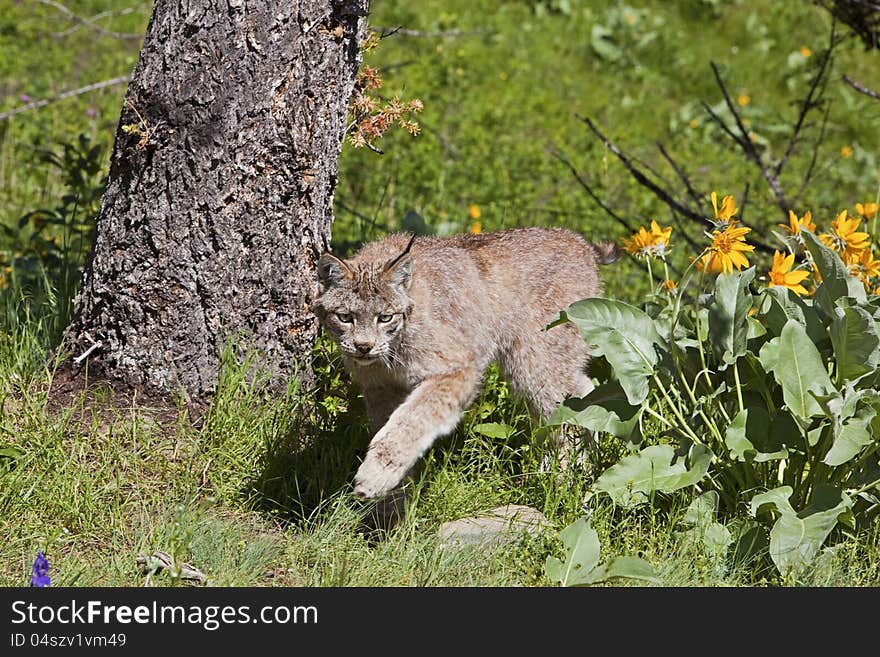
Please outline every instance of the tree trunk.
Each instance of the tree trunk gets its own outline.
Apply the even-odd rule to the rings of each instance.
[[[138,63],[129,87],[116,136],[108,182],[98,220],[93,257],[86,267],[64,344],[76,367],[88,366],[90,374],[142,388],[185,394],[191,399],[204,399],[215,388],[221,354],[231,338],[260,354],[258,365],[280,382],[296,371],[310,379],[309,358],[318,327],[309,307],[314,292],[316,259],[329,243],[333,194],[349,99],[360,59],[359,46],[369,0],[156,0]]]

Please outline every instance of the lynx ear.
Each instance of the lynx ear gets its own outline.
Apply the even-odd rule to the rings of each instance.
[[[410,286],[412,274],[412,260],[409,252],[417,236],[413,235],[404,251],[399,255],[386,263],[382,272],[382,279],[392,286],[404,290],[408,290]]]
[[[319,259],[317,265],[319,279],[325,287],[331,287],[338,284],[345,279],[351,279],[353,275],[350,268],[341,260],[328,252],[322,255]]]

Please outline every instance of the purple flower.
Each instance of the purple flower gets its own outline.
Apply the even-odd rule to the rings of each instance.
[[[98,114],[97,110],[93,107],[88,107],[85,112],[88,117],[94,117]]]
[[[31,99],[31,97],[27,94],[21,94],[20,98],[21,102],[29,102]]]
[[[32,570],[33,574],[30,583],[30,587],[45,587],[50,586],[51,580],[48,574],[50,567],[48,560],[45,557],[41,549],[39,550],[36,558],[33,563]]]

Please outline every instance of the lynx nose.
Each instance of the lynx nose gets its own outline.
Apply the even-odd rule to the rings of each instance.
[[[367,355],[372,349],[372,344],[363,342],[355,342],[354,346],[357,351],[363,355]]]

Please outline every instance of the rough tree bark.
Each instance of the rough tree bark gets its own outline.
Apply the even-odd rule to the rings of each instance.
[[[63,341],[74,368],[88,367],[90,375],[203,400],[216,385],[220,354],[234,335],[261,354],[260,366],[282,381],[299,365],[308,374],[308,359],[318,328],[310,309],[316,258],[329,242],[333,195],[348,103],[360,59],[359,47],[369,0],[156,0],[138,63],[129,86],[116,137],[108,182],[98,220],[95,246]]]

